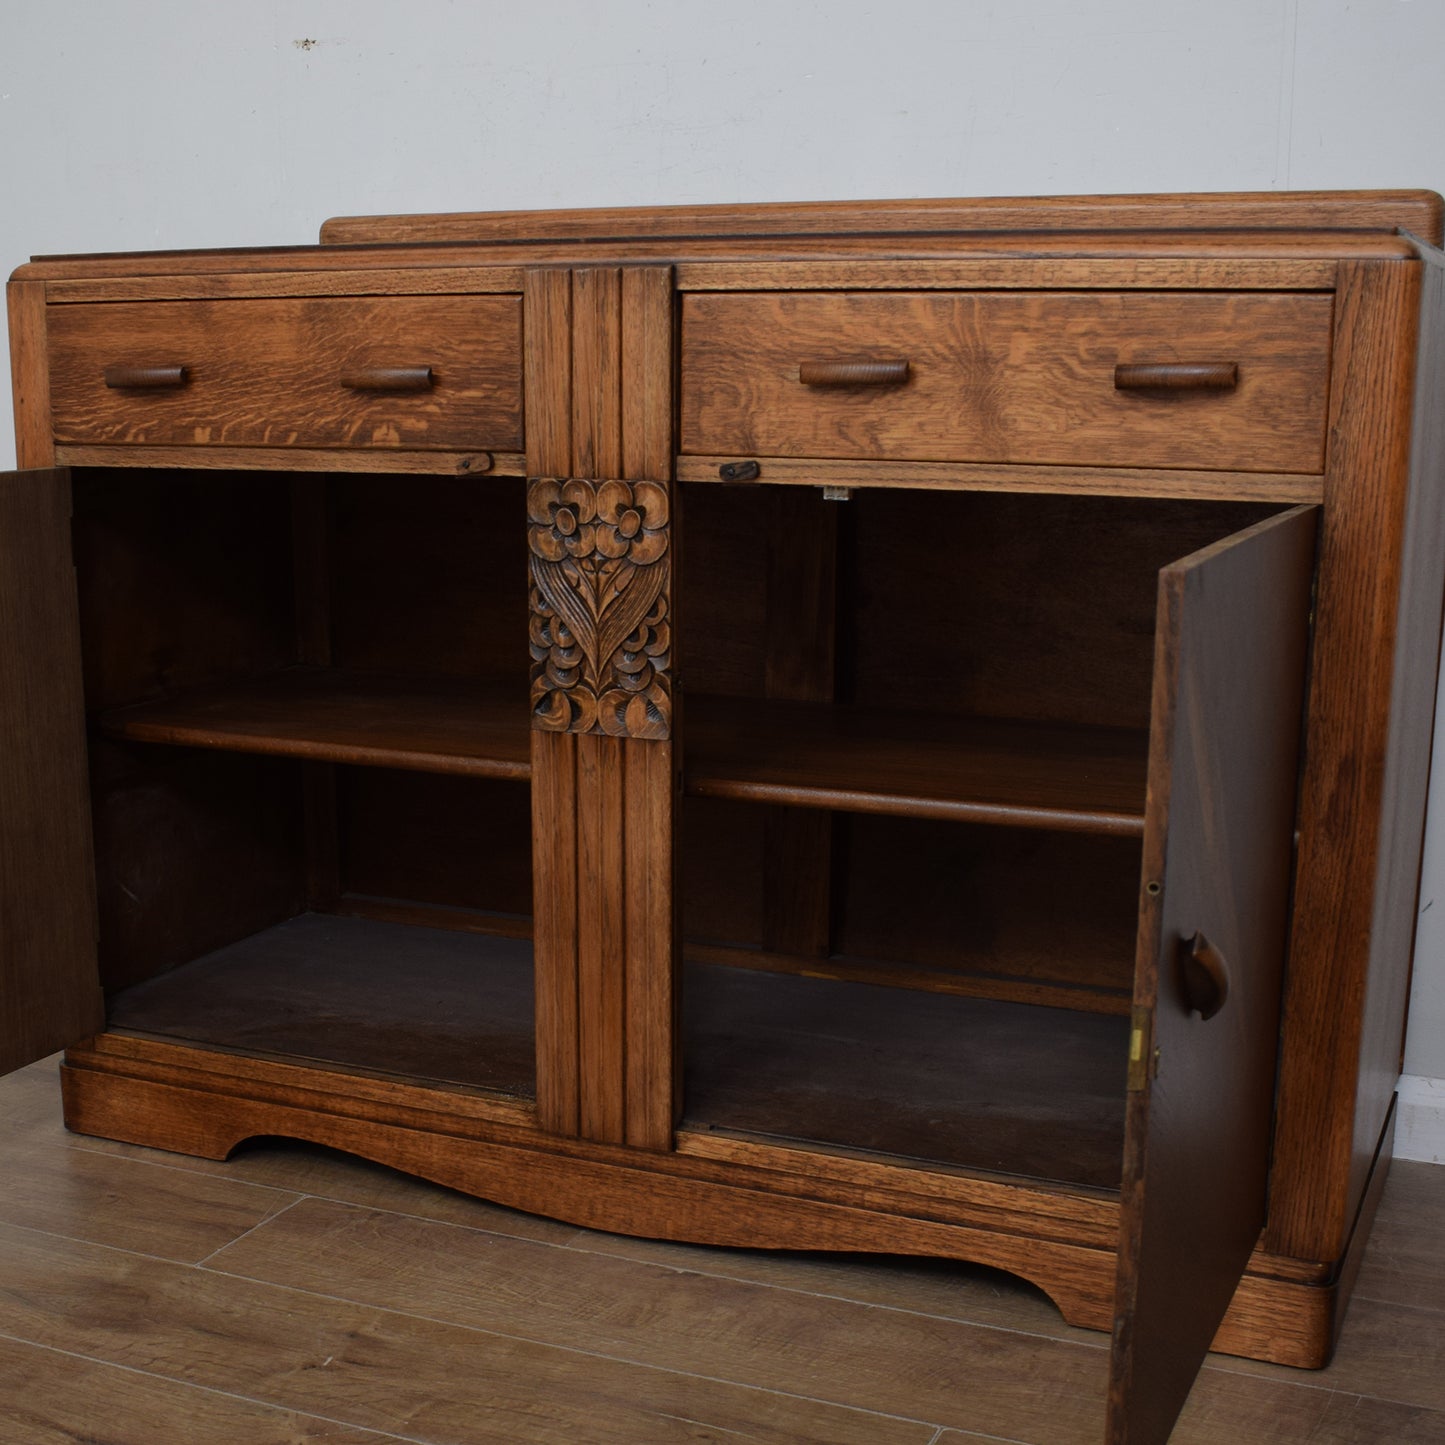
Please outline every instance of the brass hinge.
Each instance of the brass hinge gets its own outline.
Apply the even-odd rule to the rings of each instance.
[[[1153,1056],[1152,1035],[1152,1010],[1135,1004],[1131,1012],[1131,1030],[1130,1035],[1127,1091],[1132,1092],[1144,1089],[1149,1081]]]

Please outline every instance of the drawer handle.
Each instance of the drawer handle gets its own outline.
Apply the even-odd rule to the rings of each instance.
[[[363,392],[425,392],[434,385],[433,369],[428,366],[379,366],[352,369],[342,373],[340,381],[343,388]]]
[[[799,367],[799,380],[804,386],[831,387],[891,386],[906,383],[909,377],[910,363],[906,360],[884,361],[814,361],[801,363]]]
[[[188,380],[188,368],[181,365],[109,365],[104,368],[103,375],[106,387],[114,389],[171,389],[184,386]]]
[[[1189,940],[1181,942],[1181,980],[1186,1003],[1191,1011],[1197,1011],[1203,1021],[1213,1017],[1225,1005],[1229,992],[1229,973],[1223,954],[1200,932],[1196,932]]]
[[[1227,390],[1236,387],[1238,379],[1238,363],[1162,363],[1158,364],[1123,364],[1115,366],[1114,381],[1117,390]]]

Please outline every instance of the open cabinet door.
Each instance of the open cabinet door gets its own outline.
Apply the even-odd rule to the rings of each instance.
[[[71,492],[68,471],[37,470],[0,474],[0,1072],[7,1072],[103,1027],[96,949],[94,887],[77,601],[70,531]]]
[[[1108,1427],[1109,1445],[1154,1445],[1167,1440],[1264,1223],[1317,513],[1306,506],[1283,513],[1166,568],[1160,575],[1150,750]]]

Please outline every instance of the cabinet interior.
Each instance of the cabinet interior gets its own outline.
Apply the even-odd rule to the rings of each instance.
[[[699,483],[683,487],[679,676],[687,688],[688,787],[682,810],[683,929],[690,957],[683,1042],[686,1126],[873,1151],[1107,1188],[1118,1183],[1122,1149],[1128,1019],[1135,954],[1159,569],[1278,511],[1270,505],[1128,498],[874,489],[829,502],[817,488],[725,488]]]
[[[90,746],[102,976],[112,1028],[468,1085],[524,1097],[534,1094],[523,480],[85,469],[73,473],[74,531]]]
[[[680,487],[678,606],[684,771],[678,871],[684,941],[683,1125],[1113,1188],[1122,1150],[1126,1038],[1139,881],[1158,568],[1278,510],[1261,504],[901,490],[861,491],[836,504],[815,488],[728,488]],[[525,519],[522,479],[79,469],[74,474],[75,541],[90,738],[102,969],[114,1028],[523,1096],[534,1095]]]

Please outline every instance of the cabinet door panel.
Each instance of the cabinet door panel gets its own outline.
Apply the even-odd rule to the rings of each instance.
[[[70,489],[68,472],[41,470],[0,474],[0,818],[0,1072],[7,1072],[98,1029],[104,1024],[96,955],[94,889],[76,594],[70,543]]]
[[[1166,1440],[1263,1226],[1316,528],[1316,509],[1297,507],[1165,568],[1160,576],[1149,777],[1131,1054],[1109,1438],[1116,1445],[1145,1445]]]

